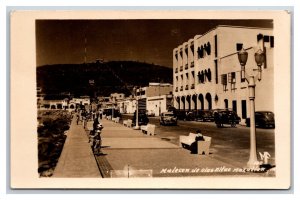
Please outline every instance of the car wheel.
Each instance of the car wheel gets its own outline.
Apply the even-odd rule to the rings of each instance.
[[[231,125],[231,127],[236,127],[236,122],[232,122]]]

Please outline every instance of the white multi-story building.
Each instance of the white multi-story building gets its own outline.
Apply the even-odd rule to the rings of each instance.
[[[248,60],[246,66],[246,74],[256,74],[257,66],[254,57],[255,52],[260,48],[265,52],[265,63],[262,67],[262,80],[256,82],[256,110],[265,110],[274,111],[274,87],[273,89],[274,73],[273,55],[274,45],[274,38],[272,29],[250,27],[218,26],[202,35],[197,35],[193,38],[182,44],[173,50],[173,64],[174,106],[178,109],[186,110],[227,108],[236,111],[241,118],[243,123],[250,114],[249,100],[248,95],[247,82],[241,78],[241,68],[237,54],[243,47],[248,53]]]

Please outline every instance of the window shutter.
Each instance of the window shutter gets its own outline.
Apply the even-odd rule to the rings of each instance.
[[[222,85],[227,85],[227,74],[222,74],[221,77],[221,81]]]

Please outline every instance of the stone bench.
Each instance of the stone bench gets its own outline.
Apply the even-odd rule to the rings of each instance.
[[[113,118],[111,117],[113,116],[110,115],[106,116],[107,121],[108,120],[111,120]]]
[[[209,155],[209,149],[211,144],[211,140],[212,138],[207,136],[203,136],[204,140],[205,141],[197,141],[197,154],[202,154]],[[179,145],[185,148],[188,148],[188,150],[194,141],[195,143],[195,141],[197,134],[193,133],[189,133],[189,135],[187,136],[180,136],[179,139]]]
[[[150,135],[155,135],[155,125],[151,124],[148,124],[144,126],[141,126],[141,130],[143,133],[147,133],[145,134],[152,136]]]
[[[112,121],[116,123],[119,123],[120,117],[115,117],[117,118],[112,118]]]
[[[132,127],[133,124],[131,119],[128,119],[123,121],[123,125],[127,127]]]

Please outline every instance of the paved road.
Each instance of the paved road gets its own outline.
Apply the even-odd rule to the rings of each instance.
[[[235,128],[232,128],[229,126],[222,128],[217,128],[213,122],[205,122],[183,121],[178,121],[178,126],[160,126],[158,117],[153,117],[148,119],[151,121],[149,123],[155,124],[157,127],[158,137],[162,138],[171,142],[171,143],[178,144],[179,139],[179,135],[187,135],[191,132],[195,132],[199,128],[203,134],[209,136],[213,138],[212,143],[211,150],[214,154],[212,156],[220,160],[229,161],[234,164],[238,166],[245,165],[249,158],[250,136],[250,128],[243,126],[239,125]],[[262,152],[266,151],[270,153],[272,157],[270,160],[270,164],[275,164],[275,129],[263,129],[257,128],[256,130],[257,152]],[[133,116],[124,115],[123,119],[131,118]]]

